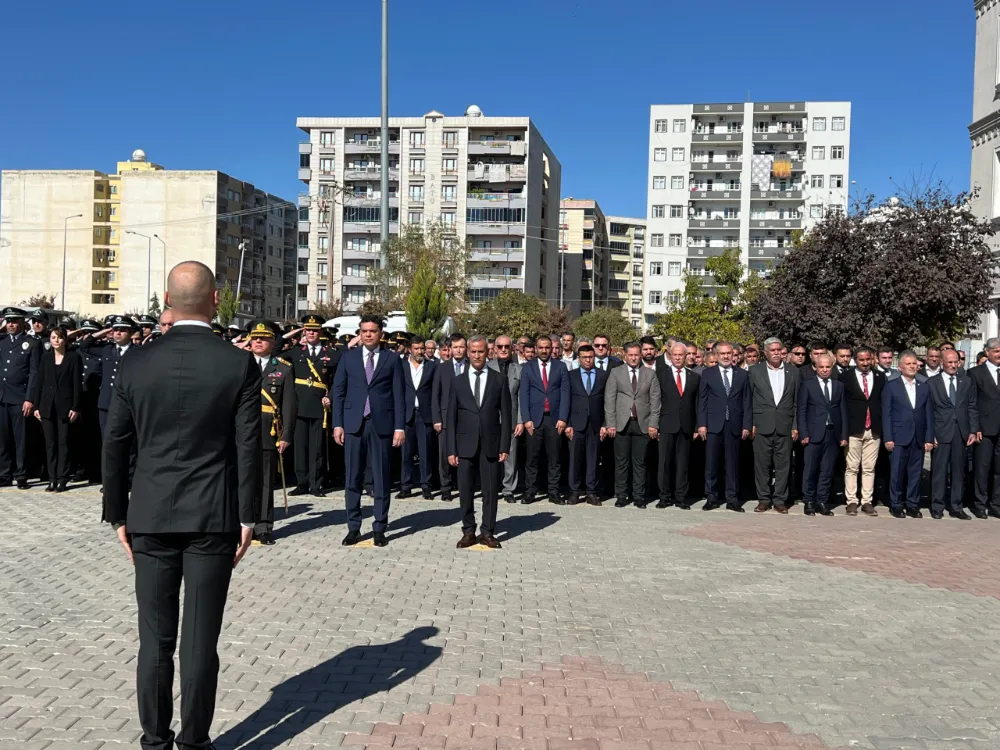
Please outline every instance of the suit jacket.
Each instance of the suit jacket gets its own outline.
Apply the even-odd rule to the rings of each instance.
[[[432,424],[441,424],[443,429],[447,429],[448,419],[448,411],[450,400],[450,389],[454,378],[455,360],[450,359],[441,363],[436,369],[432,385]],[[463,360],[463,372],[467,372],[469,365],[468,360]]]
[[[606,366],[604,369],[605,371],[609,371],[624,364],[623,360],[610,354],[607,358]],[[595,358],[595,366],[597,369],[601,369],[598,364]]]
[[[898,368],[891,367],[887,368],[883,368],[879,365],[877,365],[872,369],[882,373],[886,378],[886,382],[899,378],[901,374]]]
[[[637,369],[637,390],[633,397],[631,382],[631,368],[626,365],[610,370],[605,387],[605,426],[621,430],[625,429],[630,418],[633,404],[635,405],[640,430],[645,434],[651,426],[658,429],[661,416],[661,396],[659,382],[654,371],[640,363]]]
[[[682,432],[692,436],[696,430],[698,399],[701,376],[690,368],[685,368],[685,382],[683,395],[678,392],[676,380],[676,373],[672,365],[658,368],[657,375],[660,388],[661,404],[660,418],[658,427],[660,432],[672,434]]]
[[[752,406],[750,384],[747,372],[739,368],[730,367],[731,377],[730,391],[727,398],[720,367],[716,365],[707,369],[701,376],[698,409],[698,427],[706,427],[708,432],[715,434],[722,433],[726,425],[726,411],[728,405],[730,432],[738,434],[743,430],[752,430]]]
[[[808,438],[811,443],[823,443],[828,434],[827,425],[828,421],[832,424],[833,430],[832,438],[838,441],[846,440],[848,436],[847,430],[848,418],[843,383],[833,379],[832,374],[829,379],[830,391],[830,398],[828,402],[818,377],[814,377],[801,384],[798,394],[797,405],[797,421],[800,439]]]
[[[363,345],[346,352],[340,360],[330,392],[334,428],[341,427],[348,433],[357,434],[363,429],[364,409],[367,400],[370,407],[370,417],[377,433],[381,438],[391,437],[394,431],[403,431],[405,410],[402,362],[394,352],[378,349],[378,356],[371,382],[367,382],[364,356],[368,351]]]
[[[568,422],[568,426],[579,432],[589,431],[594,434],[599,434],[600,430],[604,425],[605,413],[604,406],[605,388],[609,373],[593,367],[592,372],[592,388],[589,394],[586,389],[583,369],[579,368],[572,371],[569,376],[570,388],[570,414]]]
[[[432,411],[433,397],[433,382],[439,363],[433,360],[423,359],[421,378],[418,388],[414,388],[412,375],[413,369],[409,359],[403,359],[402,364],[402,376],[404,388],[405,408],[405,423],[409,424],[413,418],[415,410],[419,415],[420,421],[427,426],[433,424]]]
[[[866,413],[870,415],[871,430],[873,437],[880,438],[882,434],[882,420],[881,397],[887,381],[886,376],[880,371],[874,368],[870,372],[869,398],[865,398],[864,391],[858,380],[857,368],[852,368],[843,374],[840,380],[844,387],[848,416],[848,436],[853,437],[863,437],[865,431]]]
[[[261,373],[251,354],[216,336],[210,327],[196,325],[176,325],[153,346],[130,349],[121,361],[105,428],[103,460],[104,494],[104,520],[113,524],[126,523],[130,533],[236,533],[242,524],[255,523],[255,506],[261,491]],[[134,440],[137,452],[131,502],[129,496],[129,464]]]
[[[512,424],[509,385],[497,371],[484,367],[486,381],[482,385],[481,405],[476,402],[468,371],[453,379],[448,410],[448,425],[446,431],[446,443],[448,455],[455,455],[461,458],[473,458],[480,449],[487,457],[496,458],[501,453],[509,453],[513,429]]]
[[[511,415],[512,423],[517,424],[521,423],[519,400],[520,383],[521,379],[522,365],[517,362],[516,358],[512,358],[507,369],[507,377],[511,399]],[[497,372],[500,372],[500,367],[499,360],[495,359],[487,361],[487,366]]]
[[[932,443],[934,439],[934,415],[927,382],[916,381],[916,406],[912,407],[906,392],[903,377],[887,382],[882,394],[883,424],[883,441],[904,445],[915,443]]]
[[[35,392],[30,399],[43,418],[51,418],[68,419],[69,411],[81,412],[82,390],[81,361],[79,355],[74,351],[67,351],[61,365],[56,367],[54,349],[42,352],[35,384]]]
[[[956,375],[956,400],[953,404],[948,394],[949,377],[944,373],[928,378],[928,384],[934,416],[934,438],[940,443],[950,443],[957,439],[964,444],[970,435],[979,432],[978,390],[973,382],[959,371]]]
[[[768,371],[769,365],[764,361],[750,367],[747,372],[750,384],[753,424],[758,434],[769,435],[776,433],[785,436],[790,436],[792,430],[799,430],[797,406],[800,388],[800,369],[787,363],[780,364],[785,374],[782,394],[776,405],[770,382]]]
[[[989,369],[986,362],[968,370],[967,377],[971,380],[977,391],[976,397],[979,415],[980,431],[986,436],[995,436],[1000,434],[1000,390]]]
[[[569,382],[569,371],[562,361],[550,359],[548,363],[548,390],[543,389],[539,359],[535,359],[522,367],[519,398],[522,422],[532,421],[536,426],[541,423],[544,415],[544,402],[548,399],[552,418],[556,421],[568,422],[570,405]]]

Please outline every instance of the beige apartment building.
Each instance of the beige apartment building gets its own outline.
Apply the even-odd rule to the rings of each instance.
[[[560,203],[559,234],[559,276],[561,280],[561,292],[557,305],[569,307],[575,317],[605,304],[607,289],[607,238],[605,217],[596,200],[576,199],[571,197],[563,199]]]
[[[608,306],[615,306],[619,308],[623,317],[627,318],[636,329],[643,330],[643,301],[645,286],[644,264],[646,219],[617,216],[607,216],[608,258],[611,269],[608,275]]]
[[[115,173],[86,170],[5,170],[0,175],[0,299],[6,305],[40,294],[54,295],[56,307],[98,317],[123,311],[146,310],[153,294],[162,302],[168,270],[183,260],[199,260],[215,270],[218,282],[234,288],[240,283],[241,317],[262,316],[277,319],[294,314],[296,210],[293,204],[219,171],[170,170],[147,160],[144,152],[137,149],[129,160],[118,163]],[[240,280],[241,255],[244,271]]]

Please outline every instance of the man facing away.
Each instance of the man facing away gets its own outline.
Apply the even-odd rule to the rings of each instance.
[[[143,749],[158,750],[210,747],[209,731],[214,713],[219,665],[217,646],[232,572],[251,543],[257,501],[261,486],[261,374],[251,355],[215,335],[210,325],[219,300],[213,271],[199,262],[184,262],[170,271],[165,299],[178,316],[170,332],[154,346],[137,348],[119,368],[104,432],[104,520],[111,523],[134,565],[138,620],[137,697]],[[184,584],[183,636],[180,652],[181,690],[181,722],[176,741],[171,726],[173,706],[173,656],[177,638],[182,580]],[[137,452],[132,501],[129,497],[129,462],[134,440]]]
[[[976,399],[978,410],[979,428],[976,434],[977,442],[974,452],[974,473],[975,503],[972,509],[975,516],[983,520],[989,517],[1000,518],[1000,338],[989,338],[984,345],[985,360],[969,370],[968,375],[976,389]],[[992,494],[990,490],[990,477],[992,473]]]

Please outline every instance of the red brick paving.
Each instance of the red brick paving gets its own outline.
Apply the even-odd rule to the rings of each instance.
[[[932,520],[925,510],[925,519],[893,519],[883,507],[878,518],[844,516],[841,508],[836,517],[779,516],[773,513],[742,516],[735,522],[712,522],[683,531],[688,535],[733,546],[953,591],[1000,599],[1000,578],[996,573],[1000,564],[1000,522],[993,520]]]
[[[363,746],[379,750],[387,747],[443,750],[796,750],[827,747],[816,735],[793,734],[785,724],[760,722],[753,713],[731,711],[723,701],[703,701],[696,692],[675,690],[667,683],[651,682],[642,674],[632,674],[596,659],[565,657],[560,665],[544,665],[539,672],[526,672],[519,678],[502,678],[500,686],[482,686],[475,696],[456,695],[455,705],[432,705],[427,714],[405,714],[399,724],[377,723],[371,735],[346,734],[343,746]]]

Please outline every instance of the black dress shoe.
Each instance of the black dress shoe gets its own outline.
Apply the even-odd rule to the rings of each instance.
[[[640,501],[642,502],[638,502],[634,503],[634,506],[638,509],[644,509],[647,507],[648,503],[647,501]]]
[[[661,499],[657,502],[655,506],[657,509],[661,509],[665,508],[670,507],[674,504],[673,501]]]
[[[986,511],[982,510],[974,510],[973,513],[974,516],[979,519],[987,519],[988,515]]]
[[[55,492],[56,490],[56,483],[54,482],[50,482],[45,488],[44,492]]]
[[[326,492],[321,489],[317,489],[310,492],[312,496],[320,498],[326,498]]]
[[[29,489],[29,484],[27,478],[18,479],[16,484],[18,489]]]
[[[12,480],[8,479],[0,479],[0,487],[8,487],[12,485]]]
[[[576,505],[581,503],[581,499],[579,493],[572,493],[566,498],[565,505]]]
[[[603,501],[597,496],[593,495],[588,495],[586,498],[586,504],[594,506],[601,506]]]
[[[717,509],[721,507],[721,503],[706,502],[702,509],[704,511],[709,511]]]
[[[907,509],[905,514],[911,518],[922,518],[923,516],[922,512],[919,509],[915,510]]]
[[[690,503],[685,503],[677,502],[674,507],[684,510],[690,510],[692,506],[691,505]]]
[[[355,531],[351,530],[353,531],[349,531],[342,541],[342,546],[352,546],[356,544],[360,541],[361,535],[359,531]]]
[[[451,491],[443,491],[441,497],[441,501],[449,502],[453,501],[453,495]]]
[[[803,511],[805,515],[812,516],[816,515],[816,511],[812,503],[805,503]]]
[[[422,493],[422,498],[426,500],[431,500],[433,496],[432,492],[429,490],[423,490]]]
[[[744,513],[745,509],[740,505],[732,503],[726,505],[727,510],[740,513]]]
[[[987,513],[988,517],[1000,519],[1000,511],[998,511],[994,509],[990,509]]]
[[[901,509],[890,509],[890,513],[893,517],[898,519],[902,519],[906,518],[907,514]]]
[[[826,505],[822,503],[814,504],[814,510],[818,515],[827,516],[832,516],[834,515],[833,511],[829,509]]]
[[[55,492],[59,493],[67,491],[67,483],[66,479],[61,481],[57,482],[55,488]]]
[[[933,510],[931,512],[931,517],[934,519],[939,520],[943,519],[943,511]]]
[[[309,494],[309,490],[308,487],[302,486],[297,486],[287,494],[291,496],[303,496]]]
[[[411,489],[402,490],[398,492],[395,499],[400,500],[407,499],[415,496],[415,493]]]
[[[629,501],[624,499],[620,499],[622,500],[617,500],[614,505],[617,508],[621,508],[626,507],[629,503]]]
[[[517,502],[517,498],[513,495],[504,495],[503,498],[506,503],[510,503],[512,504]]]
[[[474,531],[468,531],[463,533],[463,535],[456,545],[456,548],[461,549],[465,549],[474,545],[477,543],[478,539]]]
[[[270,532],[266,532],[259,535],[258,540],[261,545],[268,546],[272,546],[276,544]]]
[[[959,510],[957,511],[949,511],[949,516],[961,520],[971,520],[971,517],[963,510]]]
[[[553,504],[560,505],[566,505],[565,501],[558,495],[548,495],[548,501]]]
[[[373,540],[374,546],[379,547],[383,547],[387,546],[388,542],[384,532],[374,532]]]
[[[535,502],[535,495],[532,493],[526,493],[521,497],[520,503],[526,505],[531,504]]]

